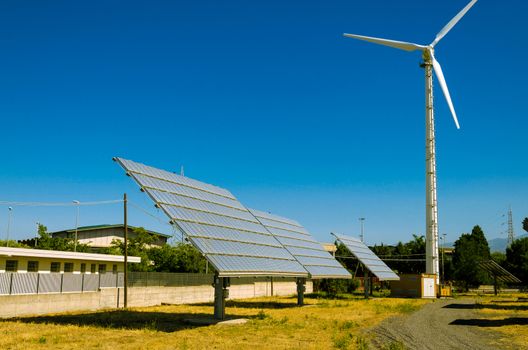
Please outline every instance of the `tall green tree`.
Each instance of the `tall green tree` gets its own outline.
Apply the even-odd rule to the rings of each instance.
[[[522,223],[523,228],[527,233],[528,231],[528,217],[524,218],[524,219]]]
[[[471,234],[466,233],[461,235],[459,239],[455,243],[455,248],[453,256],[454,276],[455,278],[466,290],[470,287],[477,287],[481,284],[488,283],[490,282],[488,274],[477,266],[479,261],[490,260],[491,256],[488,243],[481,228],[478,225],[473,227]]]
[[[522,237],[524,238],[517,239],[507,248],[506,253],[507,265],[507,269],[517,277],[526,285],[528,282],[528,237]]]

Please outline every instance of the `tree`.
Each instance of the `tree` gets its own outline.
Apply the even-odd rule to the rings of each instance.
[[[148,250],[147,254],[153,264],[152,266],[155,272],[176,272],[199,273],[204,273],[206,270],[206,260],[200,252],[190,244],[179,243],[175,246],[173,246],[166,244],[161,247],[155,247]],[[213,270],[211,266],[209,270]]]
[[[385,263],[392,269],[400,273],[422,273],[424,270],[424,265],[423,261],[411,261],[414,259],[421,259],[425,254],[425,241],[424,236],[413,235],[413,239],[406,243],[399,242],[395,247],[382,246],[374,246],[372,249],[375,254],[383,258],[396,259],[394,260],[387,260]]]
[[[137,256],[141,258],[141,262],[136,264],[129,264],[129,271],[140,271],[144,272],[153,270],[148,254],[148,250],[155,239],[153,235],[149,234],[144,228],[138,227],[133,230],[135,237],[128,239],[127,250],[129,256]],[[124,241],[114,239],[111,243],[111,247],[105,251],[106,253],[118,255],[124,255]]]
[[[0,240],[0,247],[20,248],[31,248],[31,247],[25,244],[19,242],[15,240],[10,240],[8,241],[4,240]]]
[[[524,237],[514,241],[506,250],[507,268],[510,272],[520,279],[524,284],[528,283],[528,237]]]
[[[523,220],[522,224],[523,228],[527,233],[528,231],[528,217],[527,217]]]
[[[488,243],[481,228],[477,225],[472,230],[471,234],[463,233],[455,243],[455,248],[453,256],[454,274],[455,279],[461,283],[466,290],[470,287],[476,287],[482,284],[489,282],[489,277],[486,272],[478,267],[478,261],[489,260],[491,257]]]
[[[67,251],[88,252],[90,247],[86,244],[81,244],[77,242],[77,246],[75,248],[75,240],[72,238],[66,238],[52,237],[47,231],[47,227],[39,223],[38,230],[38,237],[36,240],[35,248],[39,249],[48,250]]]

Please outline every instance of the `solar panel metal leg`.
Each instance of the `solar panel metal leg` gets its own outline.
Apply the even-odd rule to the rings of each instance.
[[[367,269],[365,267],[364,272],[364,295],[366,299],[369,299],[369,295],[370,283],[369,273]]]
[[[229,296],[229,292],[228,288],[230,285],[230,279],[226,277],[220,277],[215,274],[213,286],[215,288],[214,297],[214,318],[220,320],[225,319],[225,301]]]
[[[305,285],[306,283],[306,279],[304,278],[297,278],[296,282],[297,286],[297,305],[299,306],[303,306],[304,304],[304,293],[306,289]]]
[[[498,276],[494,275],[494,295],[497,296],[498,294],[498,284],[497,277]]]

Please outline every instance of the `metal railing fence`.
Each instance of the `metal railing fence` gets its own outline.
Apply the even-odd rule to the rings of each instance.
[[[71,293],[94,292],[102,288],[113,288],[124,287],[124,273],[84,274],[64,273],[46,273],[30,272],[26,273],[6,272],[0,274],[0,295],[42,294],[51,293]],[[128,287],[174,287],[195,286],[212,285],[214,274],[190,273],[139,272],[128,272]],[[258,282],[270,282],[270,277],[241,277],[239,278],[231,278],[231,285],[252,284]],[[295,281],[295,278],[285,278],[275,277],[272,281]]]
[[[55,293],[73,293],[92,292],[97,291],[101,288],[115,288],[124,286],[124,273],[86,274],[62,273],[47,273],[29,272],[25,273],[9,272],[4,273],[0,273],[0,295],[42,294]]]

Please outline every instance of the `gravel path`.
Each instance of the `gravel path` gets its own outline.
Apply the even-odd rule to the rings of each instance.
[[[469,325],[467,320],[486,319],[473,308],[474,301],[470,299],[458,299],[456,300],[443,300],[428,304],[418,311],[406,316],[389,318],[371,330],[373,337],[373,345],[378,348],[397,342],[403,343],[407,349],[415,350],[436,350],[443,349],[472,350],[512,349],[510,344],[506,344],[500,340],[500,336],[492,331],[483,329],[474,325]]]

